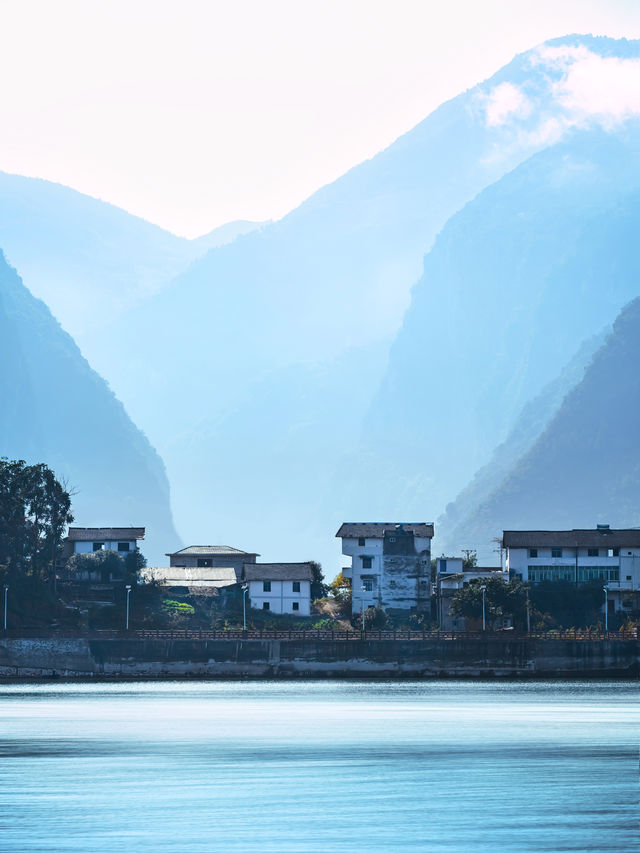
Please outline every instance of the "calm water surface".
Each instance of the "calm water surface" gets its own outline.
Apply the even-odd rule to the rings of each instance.
[[[309,853],[396,851],[620,851],[638,851],[638,740],[640,718],[638,683],[328,683],[170,683],[6,686],[0,687],[0,849],[2,853],[64,851],[111,853],[118,851]]]

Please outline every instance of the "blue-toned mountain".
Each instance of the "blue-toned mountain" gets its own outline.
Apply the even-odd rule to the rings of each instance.
[[[612,527],[640,527],[640,350],[640,297],[626,306],[615,322],[612,332],[594,357],[580,382],[568,393],[554,417],[530,449],[517,459],[484,500],[456,516],[456,501],[449,511],[458,523],[447,531],[447,540],[453,548],[462,540],[474,544],[483,556],[489,552],[491,536],[500,536],[504,529],[540,529],[593,527],[598,523],[610,523]]]
[[[145,437],[134,425],[103,379],[92,370],[69,335],[64,332],[43,302],[34,298],[0,253],[0,455],[48,464],[73,490],[73,510],[77,524],[89,526],[147,526],[147,540],[143,550],[154,562],[179,542],[173,523],[169,499],[169,487],[163,464]]]

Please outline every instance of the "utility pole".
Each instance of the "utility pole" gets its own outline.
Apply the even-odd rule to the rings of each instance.
[[[485,600],[486,586],[482,585],[480,588],[482,592],[482,628],[483,634],[486,630],[485,609]]]

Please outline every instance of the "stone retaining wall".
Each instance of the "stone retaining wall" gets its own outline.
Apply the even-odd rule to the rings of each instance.
[[[0,639],[0,679],[62,679],[249,678],[341,678],[540,677],[637,677],[640,673],[640,642],[636,640],[571,641],[488,638],[484,640],[335,640],[194,640],[90,639]]]

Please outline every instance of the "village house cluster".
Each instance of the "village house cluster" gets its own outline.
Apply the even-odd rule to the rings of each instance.
[[[432,567],[431,543],[435,532],[433,523],[349,522],[342,524],[336,535],[342,542],[342,553],[352,561],[341,572],[351,582],[353,615],[375,606],[387,611],[430,612],[443,630],[464,630],[464,619],[451,614],[451,601],[456,592],[474,579],[517,579],[535,584],[545,581],[564,580],[580,585],[594,580],[603,583],[603,607],[610,614],[638,609],[640,584],[640,529],[613,529],[603,523],[592,529],[504,531],[501,542],[501,566],[474,566],[459,556],[439,556]],[[310,616],[314,564],[310,562],[257,562],[260,555],[224,545],[192,545],[167,555],[169,566],[144,568],[142,579],[160,581],[167,589],[189,594],[218,595],[231,588],[240,589],[249,608],[280,614]],[[70,527],[64,543],[64,561],[73,555],[112,551],[124,557],[137,551],[145,535],[145,527],[113,528]],[[85,597],[103,604],[113,600],[113,588],[125,580],[107,568],[75,572],[74,582],[84,585]]]

